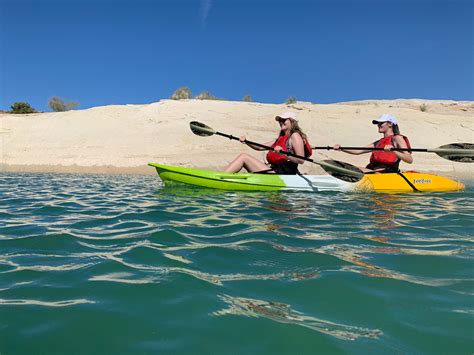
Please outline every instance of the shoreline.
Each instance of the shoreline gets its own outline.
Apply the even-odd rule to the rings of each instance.
[[[0,173],[7,173],[20,174],[24,173],[57,174],[97,175],[119,175],[142,176],[154,176],[159,177],[155,169],[147,165],[134,167],[99,166],[82,166],[46,165],[0,165]],[[458,179],[462,181],[467,181],[474,182],[474,175],[469,171],[451,171],[425,170],[421,171],[417,170],[415,171],[431,174],[443,176],[450,178]],[[323,169],[322,171],[316,175],[326,175]],[[402,172],[407,172],[414,169],[403,169]],[[209,168],[203,167],[202,169],[211,169]],[[307,172],[302,175],[309,175]],[[186,167],[193,168],[192,166],[188,166]]]
[[[104,175],[156,175],[156,170],[148,165],[132,167],[100,166],[54,165],[10,165],[0,164],[0,173],[47,173],[70,174]]]

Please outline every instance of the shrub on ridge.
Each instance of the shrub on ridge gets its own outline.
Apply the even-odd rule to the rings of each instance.
[[[172,94],[171,99],[175,100],[190,99],[192,98],[192,94],[190,89],[188,87],[184,86],[179,88]]]
[[[69,102],[65,102],[62,98],[56,96],[52,98],[48,101],[48,105],[53,111],[57,112],[61,112],[70,110],[75,108],[80,104],[77,102],[72,102],[74,101]]]
[[[10,113],[15,114],[22,114],[37,113],[38,111],[32,107],[31,106],[29,103],[25,102],[16,102],[11,105],[11,109]]]
[[[213,95],[209,92],[208,91],[204,91],[195,97],[195,99],[204,100],[220,100],[219,98]]]

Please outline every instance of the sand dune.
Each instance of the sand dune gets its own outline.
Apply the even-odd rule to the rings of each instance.
[[[371,120],[384,113],[394,114],[398,119],[402,133],[410,137],[413,147],[434,148],[447,143],[474,141],[474,102],[411,100],[372,100],[323,105],[301,102],[292,105],[202,100],[167,100],[145,105],[134,105],[108,106],[58,113],[43,113],[23,115],[0,114],[0,171],[34,171],[108,173],[134,173],[155,174],[154,170],[146,165],[149,161],[184,166],[217,169],[221,169],[242,150],[263,158],[263,153],[254,151],[238,142],[219,137],[198,137],[189,130],[189,121],[196,120],[202,122],[219,131],[237,136],[245,134],[248,139],[258,142],[268,142],[276,137],[278,126],[274,119],[274,115],[291,109],[298,113],[301,127],[307,133],[312,145],[332,145],[336,143],[355,146],[365,145],[379,138],[376,127],[371,124]],[[434,154],[415,153],[413,165],[401,164],[401,168],[423,171],[433,171],[452,176],[474,177],[474,164],[453,163]],[[353,156],[334,151],[317,151],[312,157],[318,159],[334,158],[362,166],[366,164],[370,155]],[[316,165],[306,162],[301,170],[306,173],[322,173],[321,169]]]

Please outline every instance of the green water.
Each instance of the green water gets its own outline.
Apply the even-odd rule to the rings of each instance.
[[[461,193],[396,195],[327,193],[243,193],[184,188],[165,189],[157,177],[30,174],[0,174],[0,354],[312,354],[341,353],[370,354],[472,354],[474,350],[473,278],[474,194],[472,187]]]

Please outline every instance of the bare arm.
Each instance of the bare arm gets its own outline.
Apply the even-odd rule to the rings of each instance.
[[[304,143],[302,138],[300,134],[296,133],[295,133],[293,134],[292,134],[290,139],[294,154],[301,156],[305,156],[304,149]],[[287,156],[288,159],[293,162],[298,164],[302,164],[306,161],[295,157],[291,157]]]
[[[399,159],[409,164],[413,163],[413,158],[411,154],[412,153],[406,152],[393,151],[393,153],[395,153]],[[399,135],[395,135],[394,140],[395,148],[408,148],[404,138]],[[392,146],[388,146],[386,147],[390,147]]]

